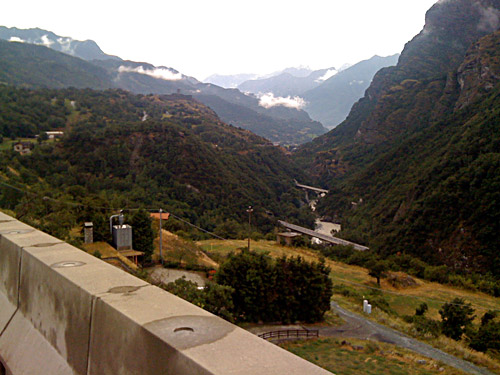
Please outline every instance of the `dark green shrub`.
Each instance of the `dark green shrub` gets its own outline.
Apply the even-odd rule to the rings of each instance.
[[[449,272],[447,267],[443,265],[444,266],[429,266],[425,268],[424,274],[424,278],[427,280],[440,283],[443,284],[447,283],[449,278]]]

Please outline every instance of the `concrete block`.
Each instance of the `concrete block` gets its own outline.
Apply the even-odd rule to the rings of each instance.
[[[143,286],[148,284],[141,280],[135,278],[66,243],[40,245],[39,246],[25,247],[23,251],[21,263],[21,284],[19,300],[19,308],[22,313],[68,363],[74,369],[77,374],[86,374],[91,319],[92,305],[95,294],[107,292],[114,285],[123,285],[123,277],[137,285]]]
[[[179,374],[200,375],[301,374],[323,375],[329,373],[183,300],[145,282],[55,238],[0,213],[0,358],[7,367],[7,374],[20,375],[44,374],[61,375]]]
[[[212,374],[251,375],[257,374],[276,375],[284,374],[289,375],[326,375],[331,373],[301,358],[242,329],[238,327],[218,340],[209,344],[197,345],[182,352],[188,358],[195,358],[197,364],[208,370]]]
[[[0,294],[0,335],[4,330],[9,322],[12,318],[17,309],[17,306],[13,304],[8,300],[7,296],[1,293]]]
[[[0,223],[3,222],[9,221],[13,221],[16,220],[16,219],[8,215],[3,213],[4,212],[0,212]]]
[[[7,374],[36,375],[46,374],[55,375],[77,375],[60,355],[31,324],[31,323],[18,312],[13,318],[7,328],[0,337],[0,354],[2,358],[2,362],[6,365]]]
[[[8,241],[2,236],[0,236],[0,320],[0,333],[1,333],[17,308],[18,304],[19,277],[20,263],[20,249],[12,243]]]
[[[18,305],[18,294],[20,278],[19,277],[22,247],[26,245],[30,245],[53,242],[61,242],[61,241],[42,232],[37,231],[33,228],[6,215],[0,213],[0,307],[0,334],[8,322],[12,317]]]
[[[194,363],[189,364],[189,372],[174,371],[176,361],[183,355],[177,351],[172,343],[165,342],[159,337],[143,326],[149,323],[178,316],[189,315],[208,317],[209,313],[184,301],[179,298],[150,285],[142,288],[130,288],[125,285],[120,289],[116,288],[110,293],[102,295],[94,303],[90,349],[89,370],[89,375],[106,374],[178,374],[209,374]],[[108,361],[110,357],[120,358],[120,361]]]
[[[330,373],[243,330],[179,298],[152,286],[133,290],[123,289],[121,293],[110,293],[100,296],[94,303],[89,368],[89,374],[186,374],[200,375],[213,374],[237,374],[246,375],[263,373],[268,374],[316,374],[321,375]],[[121,358],[121,361],[110,361],[105,359],[112,357]]]

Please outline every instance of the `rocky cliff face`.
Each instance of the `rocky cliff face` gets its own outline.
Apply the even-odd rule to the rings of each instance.
[[[464,60],[458,69],[457,76],[457,80],[460,87],[460,94],[455,106],[455,110],[460,110],[493,90],[495,86],[500,80],[500,33],[498,31],[490,35],[481,39],[471,47]]]
[[[493,59],[486,56],[478,57],[474,49],[482,50],[480,45],[475,46],[467,53],[472,43],[500,28],[500,0],[442,0],[437,3],[427,12],[425,27],[415,38],[406,45],[401,55],[397,66],[380,70],[362,99],[354,105],[347,119],[335,129],[305,146],[299,151],[298,156],[326,184],[329,176],[342,176],[345,172],[354,171],[368,162],[373,161],[379,151],[385,149],[399,140],[425,128],[438,119],[451,113],[457,108],[462,108],[473,100],[484,88],[489,87],[496,76]],[[477,74],[472,72],[483,66],[485,70],[478,73],[483,85],[476,83]],[[489,43],[488,50],[495,41],[489,40],[481,43]]]
[[[473,0],[448,0],[439,2],[428,12],[425,29],[406,46],[396,67],[381,70],[362,99],[355,105],[346,121],[337,128],[302,148],[295,157],[309,168],[331,192],[316,207],[320,213],[342,220],[343,235],[353,241],[366,244],[384,254],[407,252],[435,264],[443,264],[464,272],[489,272],[499,278],[500,257],[497,250],[500,246],[497,233],[500,229],[500,53],[500,5],[499,1]],[[354,206],[350,202],[358,202],[361,197],[364,203]]]
[[[396,68],[379,85],[383,88],[372,98],[378,103],[367,120],[362,123],[356,135],[356,140],[369,144],[376,144],[392,140],[408,131],[413,131],[429,124],[429,122],[446,114],[450,107],[450,88],[454,87],[457,77],[449,74],[456,71],[463,62],[467,51],[472,44],[480,38],[500,28],[500,2],[484,0],[443,0],[434,5],[427,13],[425,26],[421,33],[405,46]],[[472,50],[468,56],[475,55]]]

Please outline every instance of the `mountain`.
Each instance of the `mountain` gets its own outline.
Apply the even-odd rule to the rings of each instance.
[[[57,52],[43,46],[0,40],[0,83],[31,87],[40,87],[61,88],[68,87],[106,89],[114,86],[106,70],[78,58]]]
[[[376,72],[382,68],[396,64],[398,59],[399,55],[384,57],[375,56],[370,59],[360,62],[352,66],[345,66],[341,69],[330,68],[313,71],[289,68],[274,76],[250,80],[241,83],[238,87],[242,92],[250,92],[260,96],[270,93],[278,97],[293,98],[304,101],[303,108],[312,119],[322,123],[326,128],[333,128],[346,118],[353,104],[362,97],[372,80]]]
[[[500,47],[500,0],[450,0],[437,2],[427,13],[425,26],[421,33],[406,45],[396,67],[385,68],[378,72],[363,98],[355,104],[346,120],[335,129],[302,147],[295,158],[325,185],[330,187],[330,193],[318,207],[319,212],[342,219],[344,236],[368,244],[382,254],[410,253],[435,264],[443,264],[461,272],[489,272],[499,278],[500,257],[497,250],[500,246],[498,237],[500,204],[499,194],[500,158]]]
[[[247,106],[229,102],[216,95],[205,95],[197,94],[195,97],[218,113],[224,121],[238,127],[244,128],[262,136],[277,144],[288,145],[294,145],[307,142],[319,135],[323,134],[327,131],[320,123],[309,120],[279,118],[270,116],[265,114],[258,108],[253,109]],[[275,112],[279,110],[281,108],[276,108]]]
[[[134,95],[123,90],[96,91],[71,89],[57,90],[28,90],[0,86],[0,134],[4,136],[25,137],[55,128],[64,130],[65,135],[60,141],[38,144],[30,156],[19,156],[10,150],[0,153],[0,181],[26,188],[59,200],[86,203],[100,213],[99,207],[161,207],[209,230],[214,230],[228,222],[239,231],[246,232],[247,206],[255,206],[252,218],[253,230],[266,233],[273,230],[276,219],[284,217],[312,226],[313,218],[300,204],[301,193],[294,187],[294,178],[303,179],[304,175],[281,149],[253,133],[223,123],[212,110],[188,96],[176,94],[167,96],[149,95]],[[73,204],[51,206],[43,209],[44,201],[40,198],[31,211],[32,219],[49,225],[50,217],[56,217],[52,231],[58,231],[59,216],[66,217],[63,227],[71,226],[82,213]],[[12,209],[24,207],[20,196],[12,195],[12,191],[0,187],[0,206]],[[181,225],[182,230],[192,230]]]
[[[0,39],[6,39],[10,42],[1,41],[1,48],[6,52],[0,58],[4,67],[0,73],[4,83],[37,87],[59,88],[72,86],[82,88],[86,87],[97,89],[116,87],[142,94],[164,94],[181,93],[193,96],[206,103],[217,104],[216,111],[223,121],[254,131],[276,143],[283,144],[298,144],[306,142],[327,131],[320,123],[311,120],[307,113],[297,107],[290,106],[285,103],[263,103],[258,98],[244,94],[234,89],[227,89],[211,84],[202,83],[192,77],[186,76],[172,68],[163,66],[157,67],[144,62],[124,61],[118,58],[104,54],[93,41],[78,42],[70,38],[60,37],[46,30],[36,29],[23,30],[12,28],[0,27]],[[90,60],[92,66],[75,58],[69,59],[67,54]],[[31,43],[40,44],[36,50]],[[58,56],[54,49],[63,52]],[[211,98],[215,94],[216,99]]]
[[[200,83],[194,78],[186,76],[172,68],[163,66],[157,67],[149,63],[129,61],[100,60],[98,61],[93,61],[93,64],[105,69],[115,86],[138,94],[171,94],[181,92],[184,94],[189,94],[195,92]]]
[[[327,131],[321,124],[310,119],[306,112],[297,108],[291,108],[281,105],[276,105],[269,107],[264,106],[258,98],[252,95],[247,95],[236,89],[225,89],[216,85],[198,82],[195,78],[186,76],[171,68],[163,67],[156,67],[150,64],[127,61],[108,61],[94,61],[94,63],[107,70],[116,86],[139,94],[165,94],[180,93],[192,96],[201,102],[211,107],[220,117],[225,122],[252,131],[276,143],[283,144],[298,144],[306,142],[319,135],[323,134]]]
[[[301,96],[307,103],[304,108],[313,119],[320,122],[327,128],[332,128],[344,121],[353,105],[358,100],[363,97],[365,91],[369,86],[377,71],[385,67],[391,66],[396,64],[398,60],[399,54],[386,57],[375,56],[370,59],[362,61],[346,69],[339,72],[315,87],[301,94]]]
[[[312,73],[312,70],[306,67],[291,67],[280,71],[262,75],[250,73],[246,73],[230,75],[226,75],[214,74],[204,79],[203,82],[213,84],[225,88],[238,88],[239,85],[247,81],[258,80],[263,80],[278,76],[282,74],[288,74],[294,77],[299,77],[301,78],[306,77]],[[242,90],[247,91],[258,93],[250,90]]]
[[[306,76],[301,75],[297,76],[289,72],[290,70],[286,70],[280,74],[267,78],[258,79],[245,81],[238,86],[239,89],[244,92],[250,92],[256,94],[262,93],[263,94],[271,92],[276,96],[286,97],[287,96],[295,96],[300,95],[304,92],[318,86],[322,82],[322,78],[329,71],[336,73],[334,67],[329,69],[324,69],[311,72]]]
[[[313,72],[309,67],[305,66],[301,66],[297,67],[292,67],[286,68],[280,73],[289,74],[296,77],[302,77],[304,78],[308,76]],[[273,76],[278,75],[276,72]]]
[[[51,32],[37,28],[27,29],[8,28],[0,25],[0,39],[11,41],[40,45],[48,47],[57,51],[65,53],[86,60],[104,60],[108,59],[117,60],[121,60],[118,57],[105,54],[94,41],[90,40],[81,41],[75,40],[69,37],[62,37]]]
[[[249,73],[250,74],[246,74],[242,73],[244,74],[226,75],[214,74],[208,77],[203,80],[204,83],[209,83],[225,88],[236,88],[242,83],[248,80],[255,79],[259,76],[258,75]]]

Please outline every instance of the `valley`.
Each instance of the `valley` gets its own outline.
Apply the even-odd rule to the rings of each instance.
[[[265,76],[254,74],[213,75],[203,82],[171,67],[129,60],[104,53],[94,40],[79,41],[42,29],[22,29],[0,26],[0,211],[53,236],[255,333],[284,329],[319,329],[319,338],[277,343],[282,347],[337,374],[372,373],[416,374],[500,374],[500,63],[500,0],[439,0],[426,12],[424,29],[405,45],[400,54],[371,58],[340,67],[326,66],[322,69],[286,68]],[[120,225],[131,225],[129,255],[121,251],[113,234],[112,218],[120,216]],[[86,229],[92,227],[90,244]]]

